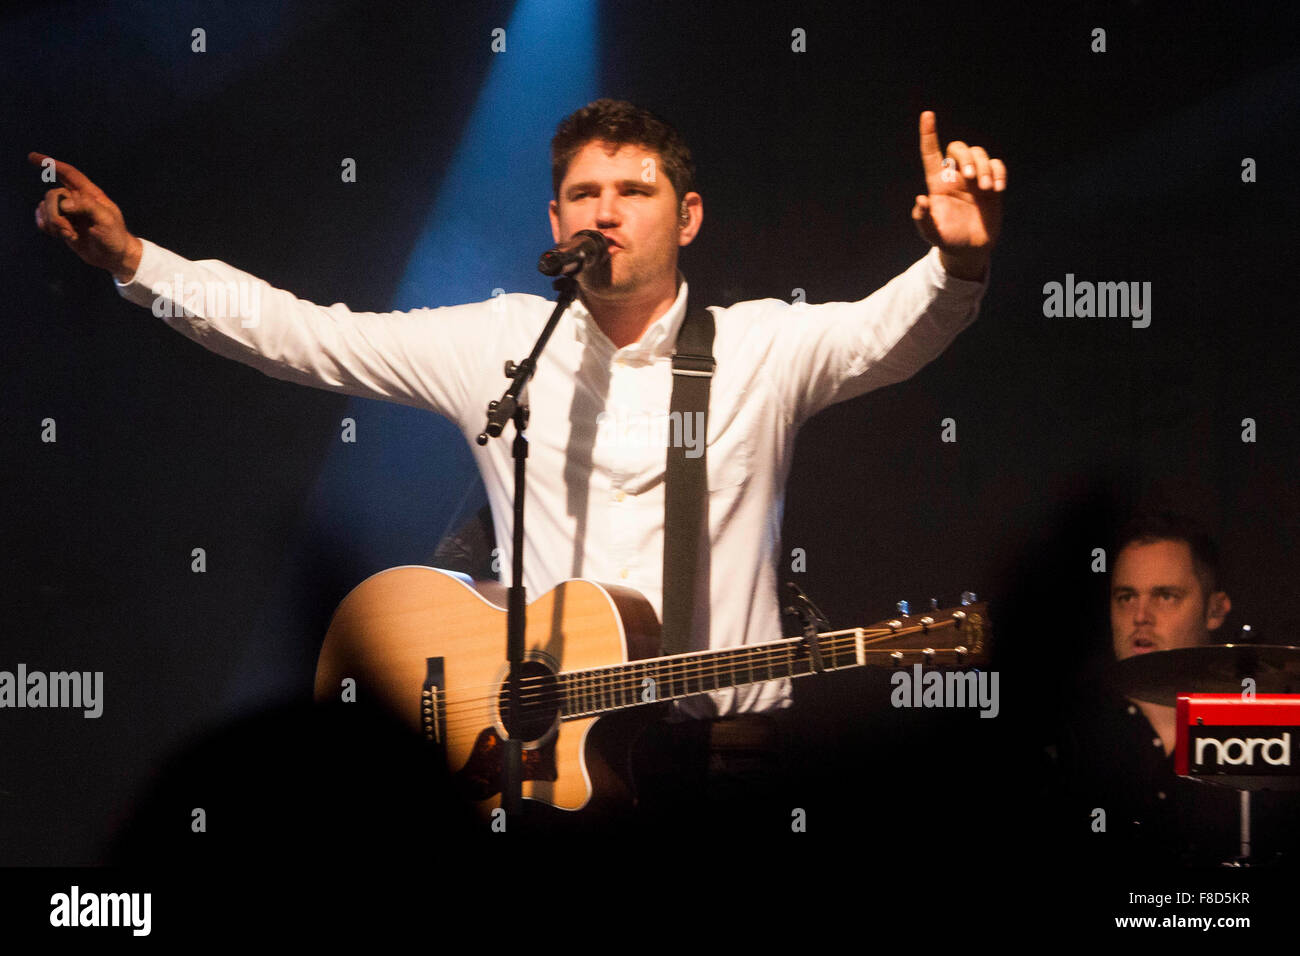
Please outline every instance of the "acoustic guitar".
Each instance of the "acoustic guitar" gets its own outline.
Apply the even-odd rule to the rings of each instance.
[[[898,617],[872,626],[817,633],[814,647],[805,637],[659,657],[659,621],[647,599],[631,588],[570,579],[529,604],[526,610],[526,651],[518,702],[510,699],[505,652],[507,587],[428,567],[404,566],[377,573],[358,585],[340,604],[330,624],[318,662],[314,692],[318,701],[364,700],[384,706],[442,751],[456,788],[486,815],[499,806],[503,741],[516,733],[523,742],[523,797],[562,811],[613,810],[630,805],[634,796],[626,766],[629,743],[648,720],[663,717],[667,702],[714,690],[858,667],[979,666],[986,662],[989,627],[985,605],[977,604]]]

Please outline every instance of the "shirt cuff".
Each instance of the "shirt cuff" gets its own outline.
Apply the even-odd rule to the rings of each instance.
[[[113,276],[113,281],[117,291],[122,297],[136,304],[147,305],[151,304],[153,296],[153,286],[148,277],[157,270],[160,249],[147,239],[141,238],[142,249],[140,261],[135,272],[130,281],[124,283]]]
[[[945,270],[941,261],[938,246],[932,246],[924,258],[928,264],[931,280],[937,288],[956,292],[973,293],[977,292],[981,294],[988,285],[991,274],[991,263],[985,270],[983,279],[979,281],[963,279],[952,275]]]

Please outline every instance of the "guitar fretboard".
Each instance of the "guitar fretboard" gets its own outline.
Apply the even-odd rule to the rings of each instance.
[[[787,678],[801,677],[818,672],[807,641],[802,636],[756,645],[637,661],[607,667],[561,673],[555,679],[561,719],[572,719],[687,697],[710,691]],[[982,616],[960,610],[942,619],[913,617],[889,627],[872,629],[859,628],[822,633],[816,636],[823,672],[863,666],[901,666],[915,662],[930,664],[960,664],[973,661],[982,651]],[[900,638],[943,631],[953,647],[892,647]]]

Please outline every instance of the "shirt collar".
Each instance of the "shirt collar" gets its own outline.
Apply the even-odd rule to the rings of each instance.
[[[649,359],[661,356],[671,356],[675,349],[676,337],[684,318],[688,294],[688,285],[679,269],[677,275],[678,289],[677,296],[670,308],[645,330],[639,341],[617,350],[595,322],[585,305],[580,298],[573,301],[568,310],[574,319],[575,339],[603,348],[612,354],[617,352],[629,356],[639,356]]]

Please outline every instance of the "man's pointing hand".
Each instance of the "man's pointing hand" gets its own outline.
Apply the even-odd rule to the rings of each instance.
[[[924,111],[920,117],[920,150],[929,195],[917,195],[911,214],[924,240],[938,247],[946,271],[961,278],[982,279],[1000,230],[1002,215],[1002,194],[1006,187],[1007,171],[1001,159],[991,159],[983,148],[955,141],[948,145],[946,155],[941,151],[933,111]]]
[[[121,281],[129,281],[138,267],[143,247],[141,241],[127,231],[121,211],[94,183],[72,165],[51,159],[43,154],[33,152],[28,154],[28,161],[40,167],[52,161],[60,187],[48,190],[35,212],[36,225],[42,232],[62,239],[78,256],[91,265],[108,270]]]

